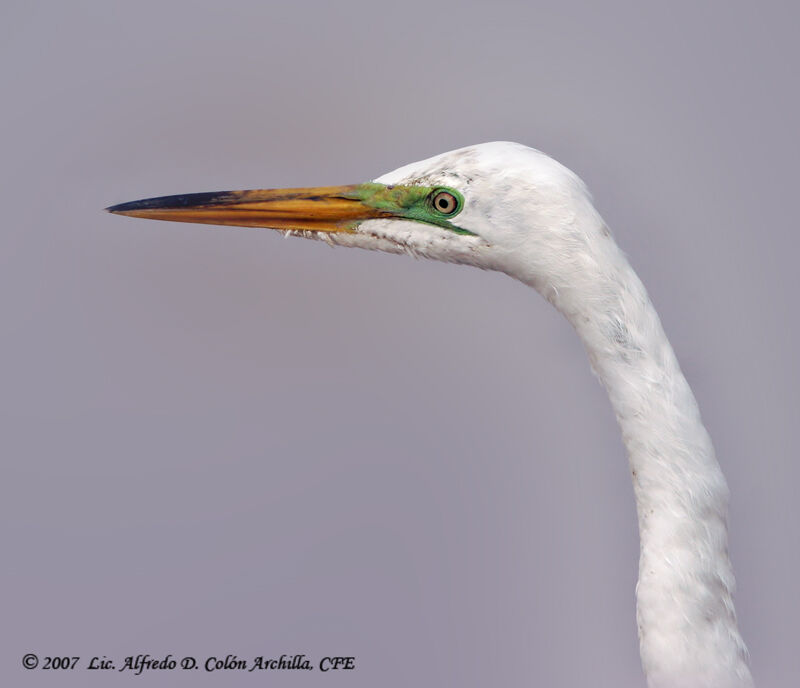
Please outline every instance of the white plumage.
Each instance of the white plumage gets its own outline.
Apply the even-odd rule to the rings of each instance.
[[[152,199],[114,206],[112,212],[152,218],[272,227],[341,245],[401,253],[503,272],[536,289],[568,319],[585,345],[593,369],[607,390],[627,448],[637,508],[641,547],[636,595],[641,658],[650,688],[745,688],[752,685],[744,643],[738,631],[733,602],[734,579],[727,549],[727,487],[696,403],[646,291],[594,207],[587,189],[575,174],[539,151],[515,143],[495,142],[464,148],[397,169],[367,185],[316,189],[227,192]],[[445,187],[448,201],[460,205],[444,218],[432,202]]]
[[[615,242],[580,179],[569,170],[539,151],[515,143],[495,142],[461,149],[400,168],[375,180],[387,184],[449,186],[462,192],[466,203],[457,223],[477,236],[462,236],[430,225],[398,220],[369,220],[360,225],[356,234],[329,234],[336,243],[392,251],[501,271],[533,287],[569,319],[583,342],[593,369],[607,390],[627,448],[636,501],[641,544],[637,591],[637,612],[642,664],[651,688],[732,688],[752,685],[745,647],[737,627],[733,602],[734,578],[727,550],[727,486],[692,394],[644,287]]]

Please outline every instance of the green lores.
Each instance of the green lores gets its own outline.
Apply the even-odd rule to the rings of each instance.
[[[351,198],[356,199],[371,207],[396,217],[439,226],[459,234],[475,236],[474,233],[452,224],[449,220],[458,214],[463,208],[464,200],[459,191],[449,187],[440,187],[389,185],[372,182],[354,186]]]

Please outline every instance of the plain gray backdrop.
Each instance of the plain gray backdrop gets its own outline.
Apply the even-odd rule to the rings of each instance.
[[[698,400],[732,490],[731,550],[738,581],[737,609],[759,686],[797,686],[798,652],[798,349],[798,14],[791,3],[490,2],[40,2],[5,0],[0,11],[0,213],[2,544],[0,675],[7,686],[642,686],[633,603],[638,551],[634,504],[624,451],[609,404],[571,327],[533,291],[498,274],[280,237],[277,232],[150,222],[107,215],[104,206],[153,195],[228,189],[356,183],[441,151],[489,140],[515,140],[543,149],[579,173],[647,286]],[[355,655],[355,672],[259,674],[50,672],[22,669],[24,653],[110,657],[120,665],[128,654],[217,656]]]

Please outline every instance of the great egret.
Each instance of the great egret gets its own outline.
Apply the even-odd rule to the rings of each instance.
[[[628,455],[637,508],[640,538],[639,578],[636,590],[638,628],[642,663],[650,688],[739,688],[752,685],[746,650],[737,626],[733,602],[734,578],[727,548],[728,489],[692,393],[643,286],[594,207],[586,187],[574,173],[541,152],[519,144],[498,141],[464,148],[402,167],[369,183],[348,186],[190,194],[149,199],[112,206],[110,212],[152,219],[274,228],[339,245],[402,253],[504,272],[537,290],[571,322],[586,347],[592,367],[605,386],[621,428]]]

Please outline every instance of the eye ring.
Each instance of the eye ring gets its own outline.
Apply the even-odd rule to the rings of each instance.
[[[446,190],[436,190],[431,198],[431,204],[434,210],[443,215],[449,216],[455,214],[459,209],[460,205],[456,196],[452,193]]]

